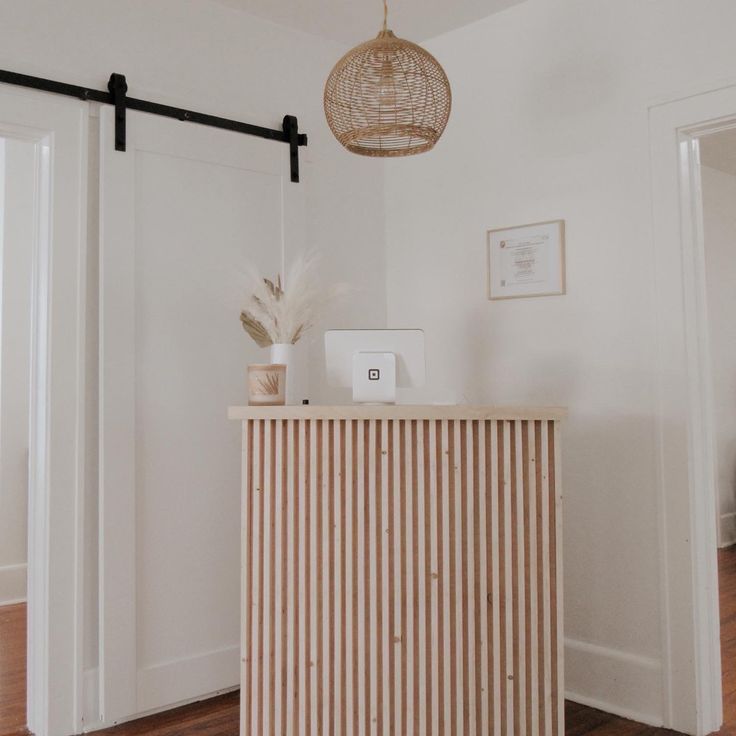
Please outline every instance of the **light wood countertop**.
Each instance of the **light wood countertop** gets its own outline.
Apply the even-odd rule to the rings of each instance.
[[[262,407],[250,406],[233,406],[228,409],[228,418],[234,420],[305,420],[312,419],[335,420],[560,420],[566,417],[568,411],[562,407],[500,407],[469,405],[346,405],[330,406],[308,405]]]

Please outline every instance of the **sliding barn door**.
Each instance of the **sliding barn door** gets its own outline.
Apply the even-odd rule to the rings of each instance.
[[[101,488],[100,615],[101,717],[107,723],[239,685],[240,452],[238,427],[226,418],[227,406],[246,403],[246,365],[265,358],[240,327],[239,315],[245,296],[243,273],[250,260],[270,275],[282,270],[285,242],[296,249],[300,230],[300,186],[289,183],[288,148],[279,143],[134,112],[127,113],[127,152],[114,151],[113,109],[102,109],[101,132],[100,380]]]

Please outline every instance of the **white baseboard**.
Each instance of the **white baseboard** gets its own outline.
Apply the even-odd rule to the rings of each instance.
[[[4,566],[0,566],[0,605],[7,605],[26,601],[27,593],[27,564],[26,563]]]
[[[83,729],[83,733],[90,733],[142,719],[156,714],[161,713],[195,703],[204,701],[239,689],[239,685],[235,685],[231,687],[196,696],[185,700],[131,715],[127,717],[117,720],[113,723],[100,721],[85,723]],[[95,677],[98,671],[95,670]]]
[[[238,686],[240,681],[240,646],[236,645],[196,656],[152,666],[139,671],[137,687],[138,701],[138,709],[143,712],[160,707],[162,703],[177,703],[202,697],[202,693],[226,690]]]
[[[565,639],[565,665],[566,699],[651,726],[661,726],[663,722],[661,710],[662,702],[661,664],[657,660],[575,640]],[[139,672],[138,684],[139,712],[126,721],[203,699],[203,687],[210,691],[211,696],[239,687],[239,647],[231,647],[190,658],[150,667]],[[98,669],[85,671],[84,718],[84,732],[93,731],[109,725],[99,721],[98,704]],[[161,702],[172,703],[162,707]]]
[[[99,708],[99,672],[97,668],[86,670],[84,674],[84,694],[83,733],[89,733],[220,695],[239,688],[240,672],[240,646],[235,646],[187,658],[145,668],[138,673],[138,712],[113,722],[100,721]]]
[[[662,664],[657,660],[576,640],[565,639],[565,667],[566,699],[652,726],[663,725],[662,701]]]
[[[722,514],[720,517],[719,542],[719,547],[722,548],[736,544],[736,512]]]

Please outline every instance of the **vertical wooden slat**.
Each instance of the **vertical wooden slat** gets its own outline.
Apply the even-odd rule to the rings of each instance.
[[[541,422],[534,421],[535,467],[536,529],[536,563],[537,627],[536,648],[538,677],[537,681],[539,730],[541,734],[546,734],[549,721],[546,716],[545,699],[545,659],[544,652],[545,630],[544,591],[544,558],[545,552],[543,527],[545,523],[543,504],[543,476],[544,472],[542,450]]]
[[[346,624],[344,600],[345,590],[345,546],[346,524],[345,504],[348,491],[345,481],[345,421],[334,422],[334,457],[335,467],[334,498],[335,580],[333,604],[335,611],[335,627],[333,631],[335,651],[335,661],[334,665],[335,679],[331,695],[333,700],[332,718],[337,736],[346,736],[345,716],[346,706],[345,688],[346,682],[344,637]]]
[[[558,669],[553,653],[557,651],[558,637],[558,608],[555,600],[558,559],[557,528],[557,501],[555,487],[555,471],[554,424],[550,422],[545,422],[547,429],[547,469],[549,481],[549,523],[550,545],[549,559],[550,573],[550,641],[551,663],[550,695],[551,703],[551,723],[553,731],[557,729],[559,720],[558,685]]]
[[[428,438],[428,421],[413,422],[415,447],[413,463],[416,477],[414,484],[415,496],[417,500],[417,513],[415,527],[418,539],[418,552],[415,573],[418,584],[418,594],[415,600],[415,607],[418,612],[418,624],[414,647],[418,653],[418,691],[415,691],[415,704],[418,711],[418,735],[432,734],[431,722],[437,722],[432,720],[431,673],[431,595],[430,576],[431,554],[430,546],[431,525],[430,482],[426,460],[427,454],[425,438]]]
[[[463,578],[463,485],[461,457],[460,422],[452,420],[449,424],[449,441],[448,454],[451,490],[449,499],[450,507],[450,625],[450,648],[453,656],[452,663],[452,681],[451,685],[452,715],[450,733],[455,733],[461,736],[465,735],[465,687],[463,683],[465,653],[468,647],[467,641],[467,623],[464,619],[465,608]]]
[[[327,736],[334,736],[334,730],[332,694],[335,676],[334,672],[335,652],[333,634],[335,628],[333,591],[335,582],[333,577],[335,572],[334,539],[335,524],[334,517],[334,469],[333,462],[334,454],[333,421],[329,420],[322,423],[321,459],[323,476],[321,487],[322,502],[320,568],[320,591],[321,613],[320,620],[322,645],[320,653],[321,680],[320,685],[320,715],[321,733]]]
[[[309,423],[309,466],[310,470],[309,481],[309,544],[307,550],[307,608],[309,612],[307,641],[309,648],[307,654],[307,700],[308,704],[306,733],[311,734],[319,733],[320,720],[318,716],[319,678],[319,663],[321,656],[319,649],[320,639],[319,634],[321,622],[319,620],[319,577],[320,573],[318,557],[319,541],[319,520],[322,490],[320,442],[321,438],[322,420],[318,419]]]
[[[289,733],[288,718],[289,687],[288,652],[290,639],[288,627],[289,621],[289,606],[288,599],[290,587],[289,582],[289,527],[290,509],[288,496],[289,470],[289,448],[292,444],[289,440],[289,421],[281,421],[280,433],[281,463],[279,469],[281,480],[281,497],[282,501],[281,512],[281,567],[280,580],[283,587],[281,594],[280,628],[283,640],[281,646],[281,685],[280,690],[281,718],[279,724],[279,733],[285,736]]]
[[[378,734],[393,734],[392,708],[394,699],[393,680],[393,638],[392,634],[393,616],[393,607],[391,603],[393,599],[393,560],[391,539],[392,531],[392,477],[389,473],[390,453],[389,421],[383,419],[380,423],[380,433],[379,452],[380,476],[378,492],[381,496],[380,516],[378,533],[380,538],[381,554],[380,558],[382,598],[381,603],[380,647],[382,651],[382,664],[380,672],[379,708]]]
[[[406,536],[404,565],[405,575],[404,595],[408,598],[403,613],[406,631],[405,658],[402,662],[402,680],[406,680],[406,732],[408,736],[417,736],[419,724],[418,703],[419,679],[417,670],[419,665],[418,638],[419,599],[417,570],[420,547],[418,539],[418,514],[419,494],[417,488],[416,455],[417,442],[415,421],[403,422],[403,451],[404,467],[402,493],[402,500],[404,507]]]
[[[355,666],[357,673],[357,692],[359,719],[356,732],[362,736],[366,734],[368,691],[370,680],[366,675],[367,658],[366,645],[366,622],[365,617],[368,610],[366,592],[366,569],[369,562],[367,555],[367,544],[366,521],[369,517],[366,512],[365,501],[367,494],[365,475],[364,471],[367,466],[366,449],[366,422],[359,421],[357,425],[357,499],[356,504],[358,513],[357,536],[358,553],[357,558],[358,603],[355,612],[357,619],[357,659]]]
[[[555,512],[555,520],[551,528],[556,540],[556,576],[552,593],[552,605],[555,611],[557,621],[556,632],[556,645],[553,649],[553,656],[556,660],[557,680],[557,687],[555,695],[555,702],[557,710],[556,732],[557,736],[561,736],[565,733],[564,716],[564,632],[563,628],[564,614],[564,603],[562,593],[563,559],[562,538],[562,494],[560,490],[562,468],[560,426],[559,422],[550,422],[550,432],[553,442],[553,450],[551,454],[551,471],[553,475],[552,489]]]
[[[451,527],[452,515],[450,497],[451,476],[449,462],[450,444],[449,422],[443,419],[440,423],[440,435],[436,454],[441,470],[441,479],[438,485],[438,526],[441,536],[439,544],[439,558],[437,570],[438,577],[439,619],[438,636],[441,655],[439,694],[441,706],[439,727],[441,734],[451,734],[453,725],[453,706],[451,698],[453,673],[452,643],[454,636],[451,602],[451,588],[453,581],[452,562]]]
[[[300,465],[297,489],[298,511],[296,518],[298,543],[298,571],[296,587],[298,630],[296,638],[298,663],[297,700],[297,734],[300,736],[306,732],[307,715],[309,711],[306,664],[308,647],[307,628],[309,617],[309,607],[307,567],[309,544],[309,503],[308,492],[311,461],[308,437],[310,425],[309,421],[298,421],[299,439],[298,453]]]
[[[486,421],[474,422],[473,436],[475,477],[473,491],[477,506],[475,550],[478,570],[475,586],[479,608],[479,620],[476,625],[477,634],[480,690],[479,698],[481,705],[478,730],[480,734],[494,734],[493,707],[494,692],[493,690],[492,669],[489,665],[492,641],[491,602],[494,595],[493,582],[487,552],[487,542],[491,537],[487,522],[487,507],[490,503],[487,482],[491,482],[486,473]]]
[[[271,733],[283,735],[283,677],[285,673],[282,660],[284,637],[282,613],[284,608],[283,595],[285,588],[285,582],[282,575],[283,571],[284,548],[283,529],[284,490],[282,481],[283,477],[283,421],[275,421],[273,446],[271,456],[272,460],[271,477],[273,500],[272,562],[273,566],[273,636],[272,640],[273,660],[272,668],[273,678],[271,697],[273,704]]]
[[[490,504],[487,504],[487,513],[491,511],[487,523],[488,538],[486,549],[493,586],[490,622],[492,633],[489,650],[490,667],[492,672],[493,694],[493,714],[494,734],[502,734],[506,736],[506,709],[501,695],[505,696],[505,672],[502,672],[502,649],[505,645],[505,628],[502,624],[504,613],[503,591],[501,575],[503,568],[500,559],[500,552],[503,548],[501,537],[503,531],[500,517],[503,501],[500,485],[502,481],[503,467],[499,460],[499,443],[500,423],[496,421],[486,422],[487,431],[486,442],[486,473],[490,475]]]
[[[462,567],[463,573],[463,628],[464,636],[463,649],[463,675],[465,700],[464,719],[465,732],[474,736],[479,736],[478,685],[479,681],[477,665],[479,661],[476,655],[476,644],[478,632],[476,625],[478,608],[481,604],[476,583],[478,576],[478,569],[475,553],[475,541],[478,537],[476,496],[477,488],[475,466],[475,449],[473,441],[475,422],[467,421],[463,423],[461,466],[464,473],[462,489],[465,503],[462,532],[462,538],[464,543]]]
[[[529,518],[530,508],[529,485],[529,458],[528,421],[519,422],[521,496],[520,502],[523,538],[522,551],[524,561],[521,570],[523,590],[522,602],[523,612],[523,639],[524,695],[521,700],[524,705],[524,713],[525,733],[530,733],[533,728],[532,724],[533,716],[531,705],[531,695],[533,687],[531,672],[531,664],[533,648],[531,636],[530,555],[530,523]]]
[[[437,523],[442,504],[438,504],[438,476],[441,472],[441,463],[437,462],[437,450],[438,444],[436,428],[437,422],[431,420],[425,430],[426,445],[425,450],[425,465],[428,464],[430,499],[430,532],[427,539],[429,550],[428,568],[427,572],[429,593],[428,600],[430,607],[428,618],[428,650],[430,691],[428,695],[428,702],[432,706],[429,732],[441,735],[442,724],[441,720],[444,709],[444,704],[440,690],[440,675],[442,671],[442,653],[439,637],[439,610],[441,603],[439,596],[439,558],[442,541],[441,536],[441,524]]]
[[[377,579],[377,564],[380,547],[376,540],[377,518],[380,507],[380,495],[376,491],[376,421],[372,420],[367,423],[367,436],[366,473],[368,479],[366,489],[366,543],[368,559],[366,585],[366,599],[367,625],[365,647],[369,673],[367,692],[366,719],[366,733],[375,734],[377,730],[377,714],[376,705],[379,676],[378,667],[380,657],[378,623],[378,608],[382,592]]]
[[[253,477],[252,472],[253,444],[253,420],[243,421],[243,447],[242,466],[244,491],[241,510],[242,518],[242,545],[245,553],[243,563],[243,578],[241,592],[241,617],[243,625],[242,633],[241,672],[241,684],[242,692],[240,714],[240,732],[245,733],[250,726],[252,661],[251,623],[253,606],[252,575],[253,564],[252,541]]]
[[[514,682],[515,696],[518,706],[516,711],[517,733],[527,734],[526,664],[526,594],[525,579],[526,559],[524,546],[526,537],[526,518],[524,502],[525,493],[524,482],[524,447],[522,421],[517,420],[513,422],[515,471],[514,476],[514,486],[516,517],[515,530],[516,568],[516,611],[517,625],[515,630],[516,642],[516,674]]]
[[[509,574],[507,578],[511,614],[507,631],[509,635],[510,667],[511,672],[507,678],[507,683],[511,705],[513,734],[520,735],[519,712],[520,708],[518,680],[519,676],[519,629],[518,602],[519,597],[518,582],[518,565],[519,549],[517,501],[518,486],[517,479],[516,426],[515,422],[505,422],[505,427],[508,431],[508,444],[509,466],[507,479],[508,495],[507,515],[508,525],[507,547],[510,553],[510,563]]]
[[[298,451],[298,426],[294,420],[287,420],[287,487],[285,512],[287,516],[287,640],[286,648],[287,654],[287,690],[286,713],[286,736],[296,736],[298,715],[296,710],[298,685],[297,668],[298,605],[296,596],[298,561],[298,518],[297,478],[299,458]]]
[[[367,734],[378,734],[378,693],[381,658],[379,622],[382,591],[379,577],[380,563],[380,540],[378,532],[381,501],[381,496],[377,489],[377,421],[370,420],[367,427],[368,439],[366,462],[366,473],[368,478],[366,494],[366,532],[369,563],[367,567],[366,592],[367,607],[366,656],[369,666],[370,677],[367,690],[366,725]]]
[[[514,543],[512,532],[513,513],[511,487],[511,428],[508,420],[501,423],[502,430],[503,454],[499,461],[503,467],[503,521],[503,559],[501,563],[503,567],[504,609],[501,615],[506,641],[502,642],[501,649],[503,660],[502,684],[504,707],[506,718],[506,733],[515,733],[514,704],[514,688],[513,681],[515,670],[513,657],[514,645],[513,623],[514,619],[514,598],[513,594],[514,580],[513,557]]]
[[[263,511],[262,536],[262,558],[261,563],[262,585],[261,616],[262,616],[260,649],[261,653],[261,681],[259,693],[259,706],[261,713],[259,721],[260,732],[266,736],[271,735],[272,697],[272,640],[271,633],[274,610],[273,605],[272,569],[273,553],[272,535],[273,529],[272,511],[273,495],[271,491],[272,460],[271,456],[274,420],[262,422],[264,433],[264,442],[262,452],[262,507]]]
[[[344,699],[346,712],[343,716],[344,730],[345,734],[357,734],[357,705],[355,697],[357,682],[355,675],[355,602],[357,594],[357,555],[355,549],[356,525],[357,458],[355,454],[355,421],[347,421],[345,431],[345,468],[344,472],[345,482],[345,554],[344,558],[345,582],[344,605],[345,635],[344,639],[345,679]]]
[[[541,434],[542,456],[542,583],[543,630],[544,634],[543,652],[544,660],[544,676],[542,680],[544,687],[544,698],[543,703],[545,728],[551,733],[553,732],[552,715],[552,666],[551,649],[552,643],[550,634],[551,616],[549,603],[550,597],[550,568],[549,561],[550,545],[549,522],[549,447],[547,435],[547,422],[540,422],[542,430]]]
[[[252,570],[251,637],[251,658],[250,703],[249,707],[250,717],[250,727],[252,731],[258,731],[259,725],[259,707],[260,659],[261,655],[259,641],[259,622],[261,618],[261,591],[260,586],[262,578],[261,564],[262,560],[260,545],[261,531],[261,512],[262,486],[260,475],[261,442],[263,422],[258,420],[254,425],[254,429],[252,445],[252,472],[253,476],[251,538]]]
[[[531,686],[528,694],[533,721],[530,730],[532,736],[539,736],[540,732],[539,705],[539,691],[537,686],[539,675],[539,656],[538,591],[537,528],[537,483],[536,424],[533,420],[528,423],[528,455],[529,483],[528,491],[529,503],[529,587],[530,609],[530,628],[529,647],[532,652],[531,667]]]
[[[402,667],[405,662],[406,630],[405,625],[405,616],[406,600],[403,592],[405,583],[403,562],[405,554],[405,527],[403,510],[406,498],[402,486],[402,439],[405,421],[389,422],[391,460],[389,471],[391,475],[392,518],[391,525],[393,587],[392,592],[392,682],[393,703],[391,736],[404,736],[404,720],[403,715],[406,708],[405,688],[406,684],[402,678]]]

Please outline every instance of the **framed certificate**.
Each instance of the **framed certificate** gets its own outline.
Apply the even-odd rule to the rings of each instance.
[[[552,221],[488,231],[488,298],[492,300],[515,298],[560,295],[565,294],[565,220]]]

